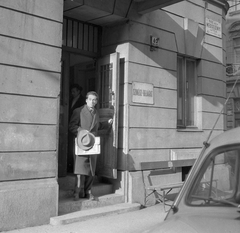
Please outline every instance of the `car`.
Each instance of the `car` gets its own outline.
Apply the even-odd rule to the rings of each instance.
[[[192,233],[235,232],[233,233],[240,232],[240,127],[223,132],[209,142],[204,143],[204,146],[199,156],[196,160],[186,180],[174,201],[163,222],[154,226],[147,232],[156,233]]]

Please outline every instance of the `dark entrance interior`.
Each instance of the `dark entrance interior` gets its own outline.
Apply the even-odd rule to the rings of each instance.
[[[68,124],[71,117],[69,113],[70,112],[71,96],[70,89],[73,84],[77,84],[82,87],[81,93],[84,98],[87,92],[91,90],[96,90],[96,78],[95,59],[87,57],[81,55],[68,52],[63,50],[62,55],[62,79],[61,86],[60,109],[60,120],[59,131],[60,135],[59,150],[59,177],[67,176],[67,173],[73,173],[73,157],[72,144],[70,144],[68,128]]]
[[[62,53],[62,66],[60,94],[60,106],[59,139],[58,171],[58,177],[63,177],[67,175],[67,173],[72,173],[73,159],[72,152],[71,152],[68,137],[68,125],[70,118],[69,114],[71,97],[70,88],[72,84],[79,84],[82,88],[82,96],[85,97],[87,92],[91,90],[96,90],[96,60],[100,55],[101,27],[80,21],[73,18],[64,17],[63,22],[63,34],[62,42],[63,40]],[[64,2],[64,7],[68,7],[67,6]],[[65,10],[64,11],[64,15],[66,15]]]

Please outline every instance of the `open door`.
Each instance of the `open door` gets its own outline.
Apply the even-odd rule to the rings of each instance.
[[[99,135],[101,138],[101,155],[99,156],[97,168],[97,175],[100,176],[116,179],[117,177],[117,160],[118,138],[118,121],[119,99],[119,53],[114,53],[99,59],[97,65],[97,87],[99,96],[98,107],[100,117],[100,121],[105,121],[110,118],[113,118],[113,124],[111,130],[105,130],[99,131]]]

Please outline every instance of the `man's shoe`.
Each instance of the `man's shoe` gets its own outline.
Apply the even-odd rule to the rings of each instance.
[[[79,199],[79,194],[78,193],[74,193],[74,201],[78,201]]]
[[[84,189],[79,188],[75,188],[74,197],[74,201],[78,201],[80,197],[81,198],[84,198],[85,196],[85,194]]]
[[[78,201],[79,199],[80,188],[75,187],[77,188],[75,188],[74,197],[74,201]]]
[[[95,197],[90,193],[86,194],[85,197],[89,200],[95,200]]]
[[[82,190],[79,192],[79,197],[81,198],[85,198],[85,194],[84,189],[80,189]]]

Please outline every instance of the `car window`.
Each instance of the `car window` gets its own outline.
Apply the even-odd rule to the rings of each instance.
[[[191,190],[187,200],[188,204],[195,205],[219,205],[240,204],[240,173],[239,169],[240,165],[240,149],[238,148],[229,149],[221,150],[211,156],[205,163],[204,168],[199,175],[196,180]]]

